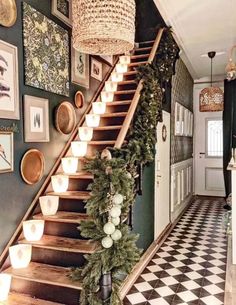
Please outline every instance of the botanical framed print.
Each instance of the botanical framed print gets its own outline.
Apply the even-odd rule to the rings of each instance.
[[[24,48],[25,83],[27,85],[32,86],[47,91],[55,93],[60,95],[69,96],[69,32],[36,10],[28,4],[24,2],[23,5],[23,26]]]
[[[93,58],[91,60],[91,77],[92,77],[98,80],[98,81],[102,81],[102,63],[98,61]]]
[[[52,0],[52,14],[65,23],[69,26],[73,25],[72,24],[72,0]]]
[[[49,117],[48,100],[43,98],[25,95],[24,98],[24,130],[25,142],[49,142]]]
[[[0,173],[12,172],[14,169],[14,165],[13,146],[13,132],[6,132],[0,131]]]
[[[89,87],[89,55],[84,53],[82,53],[73,48],[73,45],[71,48],[71,80],[72,82],[88,89]]]
[[[0,40],[0,118],[13,119],[19,119],[19,91],[18,70],[18,54],[17,47]]]

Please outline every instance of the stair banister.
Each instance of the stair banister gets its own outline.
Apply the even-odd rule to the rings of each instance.
[[[13,245],[17,240],[22,232],[22,228],[23,222],[29,219],[32,215],[38,203],[39,197],[43,195],[51,181],[51,177],[57,170],[61,162],[61,158],[65,156],[68,151],[70,147],[71,142],[77,137],[78,131],[78,126],[82,126],[85,120],[85,116],[89,113],[92,107],[92,103],[96,101],[100,94],[104,86],[106,81],[108,80],[110,75],[114,69],[119,59],[118,56],[114,62],[113,66],[109,69],[100,85],[99,86],[91,100],[85,112],[82,116],[77,125],[73,131],[68,141],[53,166],[44,182],[29,207],[17,228],[1,254],[0,257],[0,271],[8,255],[8,251],[9,247]]]
[[[139,101],[140,96],[143,86],[143,81],[141,78],[138,85],[131,104],[126,117],[123,123],[123,125],[120,131],[115,144],[115,148],[121,148],[131,124],[133,117]],[[157,51],[162,35],[164,31],[164,28],[161,28],[158,32],[157,36],[154,43],[150,54],[148,60],[148,64],[152,63],[153,60]]]

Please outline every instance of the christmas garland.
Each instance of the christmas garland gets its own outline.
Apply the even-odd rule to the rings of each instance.
[[[170,31],[166,30],[159,45],[158,54],[152,64],[140,68],[137,80],[143,79],[143,87],[139,103],[128,136],[128,143],[120,149],[115,149],[111,148],[104,150],[102,154],[87,164],[86,169],[94,175],[94,181],[90,186],[91,196],[86,205],[87,213],[91,218],[91,220],[82,222],[79,228],[83,237],[96,241],[98,244],[98,248],[96,252],[90,255],[85,256],[87,263],[83,269],[75,269],[71,275],[74,280],[82,279],[83,285],[80,302],[81,305],[103,305],[100,292],[100,282],[102,275],[111,272],[112,280],[112,292],[106,303],[110,305],[117,305],[122,303],[119,297],[119,290],[121,283],[121,274],[129,274],[133,267],[139,260],[141,251],[137,247],[135,243],[138,236],[131,233],[125,221],[129,213],[130,208],[134,203],[136,194],[135,187],[136,166],[141,163],[144,165],[154,160],[156,139],[156,128],[158,121],[162,121],[162,102],[164,98],[164,82],[169,81],[174,71],[174,66],[177,56],[179,50],[171,35]]]

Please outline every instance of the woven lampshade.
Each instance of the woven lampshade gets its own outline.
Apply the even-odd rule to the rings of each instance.
[[[112,55],[125,53],[134,48],[135,26],[135,0],[72,0],[72,7],[73,29],[72,31],[73,41],[73,47],[83,53],[102,55]]]
[[[223,111],[224,107],[224,94],[222,90],[218,87],[207,87],[209,88],[204,88],[200,93],[200,111],[203,112],[210,111],[208,112],[217,111]]]

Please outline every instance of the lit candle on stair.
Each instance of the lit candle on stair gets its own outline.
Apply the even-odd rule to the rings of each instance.
[[[61,159],[62,165],[63,170],[65,174],[73,174],[77,172],[78,164],[78,158],[74,157],[66,157]]]
[[[51,176],[51,180],[53,189],[55,193],[57,193],[66,192],[68,188],[69,184],[69,177],[65,175],[53,175],[55,176]]]
[[[9,252],[10,260],[11,264],[14,269],[26,268],[29,264],[31,260],[32,252],[32,245],[26,244],[18,244],[20,245],[16,245],[9,248]]]
[[[100,115],[105,113],[106,109],[106,103],[104,102],[96,102],[92,103],[92,109],[94,114],[96,114]]]
[[[117,73],[126,73],[128,70],[128,66],[129,65],[125,64],[118,63],[115,68]]]
[[[90,127],[95,128],[99,126],[100,120],[100,116],[97,114],[87,114],[86,117],[86,123],[88,127]]]
[[[41,211],[44,216],[48,216],[55,215],[57,212],[59,204],[59,196],[41,196],[39,199]]]
[[[71,147],[72,153],[74,157],[84,157],[86,155],[87,151],[87,142],[81,141],[75,141],[71,142]]]
[[[89,127],[79,127],[79,137],[81,141],[91,141],[93,136],[93,128]]]
[[[113,72],[111,75],[111,80],[114,82],[119,82],[123,81],[123,73],[121,73]]]
[[[44,230],[44,220],[29,220],[23,222],[23,230],[24,236],[27,241],[39,241],[41,238],[43,234]]]
[[[105,84],[105,91],[108,92],[113,92],[117,91],[117,82],[110,81],[106,81]]]
[[[125,56],[120,56],[119,61],[120,64],[126,64],[126,65],[130,64],[131,60],[130,56],[124,55]]]
[[[11,280],[12,279],[11,275],[7,274],[2,274],[4,273],[0,274],[0,301],[6,301],[8,298],[9,290],[10,292]]]
[[[101,91],[101,98],[102,102],[108,103],[106,102],[112,102],[114,97],[114,93],[112,92],[107,92],[103,91],[102,93]]]

